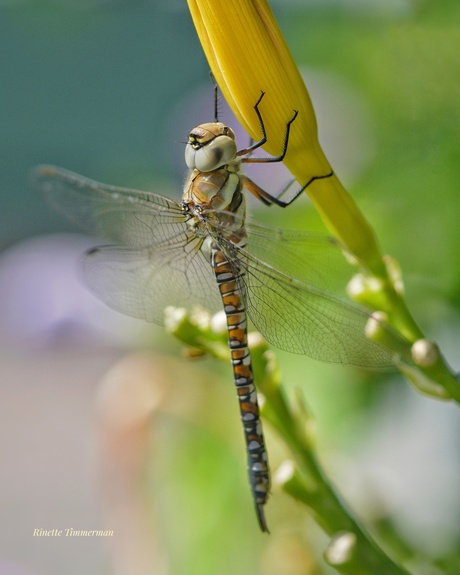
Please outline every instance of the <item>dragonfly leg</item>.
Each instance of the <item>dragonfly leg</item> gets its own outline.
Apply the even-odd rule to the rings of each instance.
[[[259,107],[260,103],[266,93],[262,91],[260,96],[254,107],[255,112],[256,112],[262,134],[261,140],[251,143],[248,147],[238,151],[236,155],[242,158],[242,163],[266,163],[281,162],[284,158],[287,152],[291,125],[298,115],[298,111],[294,109],[294,114],[287,123],[283,143],[283,148],[281,154],[277,156],[261,157],[252,157],[252,153],[257,149],[263,146],[267,141],[267,136],[265,126]]]
[[[277,197],[265,191],[252,180],[246,176],[243,176],[243,183],[244,187],[265,204],[270,205],[274,204],[283,208],[288,206],[301,195],[301,194],[312,182],[316,180],[328,178],[333,175],[333,171],[325,175],[312,177],[306,184],[299,189],[286,201],[280,200],[295,181],[291,180],[283,189]]]
[[[281,154],[277,156],[259,157],[252,157],[253,152],[262,146],[267,142],[267,135],[262,115],[259,109],[259,106],[266,92],[262,92],[254,107],[256,113],[258,118],[262,135],[261,139],[256,142],[251,142],[249,146],[237,152],[236,156],[241,157],[241,163],[273,163],[283,161],[287,153],[291,126],[297,117],[298,111],[294,109],[294,114],[287,123],[286,126]],[[328,178],[333,175],[332,169],[329,173],[322,175],[312,177],[286,201],[281,199],[292,184],[293,180],[276,196],[264,191],[247,177],[245,179],[252,184],[245,186],[264,203],[268,205],[275,204],[281,207],[286,207],[292,203],[313,181]]]

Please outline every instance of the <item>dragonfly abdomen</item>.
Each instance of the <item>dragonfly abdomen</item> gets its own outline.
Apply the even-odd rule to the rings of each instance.
[[[247,338],[247,322],[245,308],[238,288],[236,276],[230,264],[223,253],[219,250],[214,250],[212,256],[212,265],[222,300],[227,322],[229,344],[234,378],[240,409],[248,455],[248,472],[258,518],[262,531],[268,531],[263,508],[268,498],[270,486],[270,477],[267,453],[264,440],[252,368],[251,358]]]

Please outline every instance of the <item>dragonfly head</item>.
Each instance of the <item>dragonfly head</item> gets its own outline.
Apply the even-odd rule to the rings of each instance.
[[[191,169],[195,169],[201,172],[210,172],[229,163],[235,159],[237,150],[235,139],[235,135],[232,129],[220,122],[209,123],[201,124],[193,129],[189,134],[188,140],[185,151],[185,159],[187,166]]]

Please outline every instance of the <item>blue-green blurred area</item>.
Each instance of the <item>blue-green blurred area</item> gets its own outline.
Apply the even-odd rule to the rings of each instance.
[[[0,21],[2,90],[0,104],[2,113],[1,176],[1,210],[3,215],[0,242],[5,245],[27,235],[52,229],[48,209],[27,188],[29,169],[36,163],[51,162],[102,178],[110,176],[133,186],[148,178],[171,177],[172,169],[164,166],[170,150],[187,133],[171,134],[165,121],[176,103],[206,78],[207,67],[184,2],[107,2],[90,10],[91,3],[85,3],[85,10],[77,3],[30,2],[11,5],[9,10],[3,9]]]
[[[207,359],[193,362],[181,357],[181,348],[163,329],[117,315],[98,302],[81,285],[78,272],[78,256],[97,241],[77,235],[73,227],[51,211],[28,186],[30,168],[39,163],[52,163],[107,183],[142,188],[180,198],[184,170],[183,151],[188,129],[213,117],[212,91],[207,66],[184,0],[0,2],[0,574],[76,575],[83,573],[292,575],[330,573],[320,559],[327,542],[299,504],[291,502],[275,483],[266,511],[272,535],[259,534],[246,478],[244,446],[229,366]],[[456,0],[354,0],[276,2],[274,9],[299,67],[301,67],[318,116],[320,139],[329,161],[376,230],[383,252],[391,253],[402,264],[409,306],[428,336],[439,341],[448,359],[458,369],[460,324],[460,88],[458,47],[460,45],[460,7]],[[368,374],[278,353],[285,387],[300,388],[316,420],[319,455],[338,488],[393,553],[408,560],[414,573],[455,575],[460,572],[460,497],[457,447],[460,437],[458,410],[455,407],[419,396],[396,374]],[[125,397],[115,376],[111,383],[99,383],[118,361],[139,348],[147,349],[157,373],[150,377],[153,395],[126,414],[141,386],[135,374]],[[319,217],[303,197],[287,210],[250,206],[253,218],[284,227],[324,229]],[[33,538],[33,529],[115,529],[115,538]],[[266,431],[272,469],[274,472],[288,454],[269,428]],[[286,178],[262,167],[254,176],[269,192],[281,189]],[[151,407],[151,430],[139,405],[165,406]],[[100,410],[112,413],[102,424]],[[148,474],[145,495],[139,486]],[[138,462],[149,452],[145,468]],[[137,556],[139,569],[129,567]],[[150,545],[159,551],[153,560]],[[240,146],[247,142],[238,131]]]

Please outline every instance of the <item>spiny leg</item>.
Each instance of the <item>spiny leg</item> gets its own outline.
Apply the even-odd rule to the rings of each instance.
[[[273,196],[267,192],[252,180],[246,176],[243,177],[243,186],[249,191],[258,199],[268,206],[274,204],[280,207],[284,208],[290,205],[294,200],[298,198],[303,191],[314,181],[318,179],[323,179],[331,177],[333,174],[333,170],[331,172],[325,175],[312,177],[305,185],[295,192],[295,194],[287,201],[283,201],[280,199],[286,192],[295,180],[291,180],[278,196]]]
[[[265,126],[259,106],[266,92],[262,91],[260,96],[254,107],[259,123],[262,134],[262,138],[258,141],[251,144],[246,148],[237,152],[237,156],[248,156],[241,159],[242,163],[267,163],[280,162],[284,160],[288,149],[291,125],[297,117],[299,111],[295,110],[293,116],[286,125],[282,151],[280,155],[261,158],[257,158],[251,157],[252,152],[264,145],[267,140],[267,136]],[[290,182],[281,192],[277,197],[262,189],[249,178],[245,177],[245,187],[260,200],[267,205],[275,204],[282,208],[286,207],[299,197],[304,190],[314,181],[331,177],[333,174],[332,170],[324,175],[314,176],[303,186],[295,192],[295,193],[287,202],[280,199],[286,192],[293,182]]]
[[[283,201],[280,199],[291,185],[293,181],[290,182],[282,191],[278,196],[274,196],[266,192],[265,193],[265,204],[268,201],[275,204],[280,207],[284,208],[292,204],[310,184],[316,180],[326,179],[333,176],[334,172],[331,170],[328,174],[317,176],[313,176],[306,184],[296,191],[294,195],[286,201]]]
[[[284,158],[287,152],[290,132],[291,125],[298,115],[298,111],[296,109],[292,118],[287,122],[282,151],[280,155],[260,158],[249,157],[254,151],[264,145],[267,140],[267,136],[265,126],[259,106],[265,94],[266,93],[262,91],[260,96],[254,107],[256,113],[258,118],[259,124],[262,134],[262,138],[258,141],[253,143],[248,147],[237,152],[237,156],[249,156],[247,157],[243,157],[241,161],[244,163],[264,163],[281,162]]]

